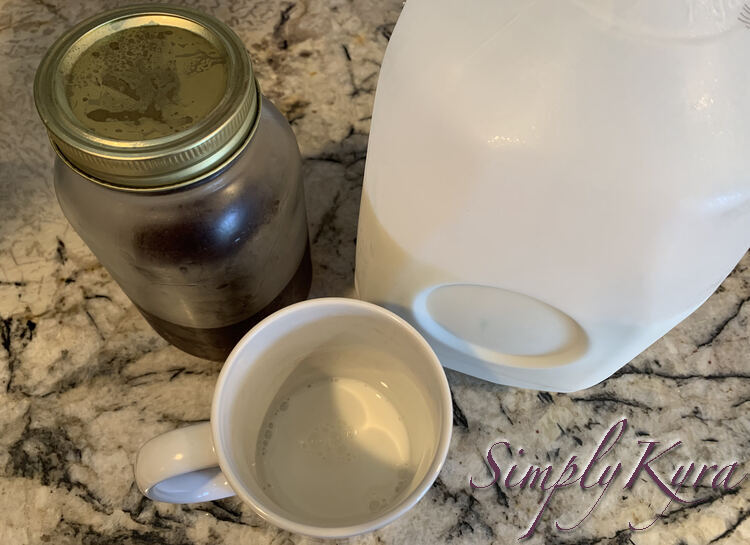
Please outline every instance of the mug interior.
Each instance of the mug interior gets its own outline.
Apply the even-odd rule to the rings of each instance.
[[[425,341],[403,320],[376,306],[355,301],[334,299],[295,304],[254,329],[235,349],[220,380],[212,421],[223,470],[238,493],[270,521],[299,533],[316,534],[315,529],[336,529],[353,534],[382,525],[413,505],[432,483],[444,458],[450,429],[449,395],[443,369]]]

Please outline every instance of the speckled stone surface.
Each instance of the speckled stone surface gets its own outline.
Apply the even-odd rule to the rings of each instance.
[[[168,345],[152,331],[64,219],[55,200],[51,177],[52,152],[34,110],[31,88],[35,69],[46,48],[67,27],[118,2],[0,1],[0,389],[0,545],[291,544],[311,542],[268,525],[237,499],[181,506],[153,502],[142,497],[133,483],[132,463],[139,445],[158,433],[207,418],[219,364],[193,358]],[[567,395],[541,393],[489,384],[451,371],[447,372],[454,396],[454,434],[448,459],[437,483],[410,514],[377,532],[351,540],[358,544],[427,544],[514,543],[525,532],[544,502],[540,491],[498,485],[473,491],[469,477],[484,485],[491,477],[484,459],[491,443],[508,441],[513,459],[502,444],[492,451],[505,476],[508,465],[553,464],[555,480],[573,454],[587,461],[610,426],[627,417],[627,431],[593,474],[597,479],[605,465],[622,461],[622,472],[593,511],[576,529],[561,532],[554,525],[573,526],[587,513],[601,492],[601,487],[583,490],[577,484],[555,493],[528,544],[737,544],[750,542],[750,481],[732,489],[711,489],[712,474],[697,488],[681,488],[683,498],[700,500],[693,505],[672,503],[649,530],[632,532],[627,525],[646,526],[668,503],[647,472],[641,472],[633,488],[623,488],[645,449],[638,441],[660,441],[663,449],[680,439],[684,443],[652,465],[668,481],[677,463],[742,463],[730,481],[733,485],[747,470],[750,452],[750,258],[747,254],[723,285],[697,312],[610,379],[591,389]],[[231,24],[249,47],[263,91],[292,122],[303,156],[315,275],[313,295],[351,295],[357,215],[370,115],[380,61],[402,4],[397,1],[356,0],[296,1],[244,0],[195,4]]]

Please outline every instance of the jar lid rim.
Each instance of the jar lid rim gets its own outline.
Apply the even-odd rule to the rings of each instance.
[[[189,8],[156,4],[131,6],[103,13],[82,22],[69,30],[50,47],[37,70],[34,86],[36,107],[52,141],[68,161],[90,176],[112,185],[136,189],[183,185],[222,165],[245,140],[257,121],[260,105],[259,91],[247,52],[240,38],[225,24],[206,14]],[[86,81],[93,103],[133,102],[141,98],[141,106],[148,100],[154,122],[136,108],[123,113],[99,109],[92,113],[107,112],[103,118],[90,123],[81,112],[83,108],[80,96],[74,96],[72,81]],[[89,61],[115,39],[116,51],[103,50],[108,57],[106,62],[99,61],[99,72],[85,73],[86,79],[71,80],[83,73],[77,68],[80,63]],[[195,101],[202,110],[194,123],[188,115],[179,119],[190,123],[184,127],[167,126],[162,109],[171,108],[172,117],[191,112]],[[157,51],[146,50],[131,33],[143,31],[158,36]],[[199,84],[217,75],[226,74],[225,84],[214,84],[213,96],[206,99]],[[165,80],[171,95],[155,106],[154,94]],[[129,138],[115,138],[111,127],[130,132]],[[121,36],[129,36],[130,50],[120,51]],[[144,99],[151,89],[140,92],[137,84],[148,86],[149,78],[155,91]],[[103,78],[113,81],[103,99]],[[144,74],[148,62],[156,63],[152,75]],[[193,56],[179,54],[186,44]],[[113,58],[124,63],[111,69]],[[166,38],[161,30],[179,35]],[[174,94],[184,99],[178,104]],[[167,65],[169,74],[162,76]],[[176,37],[184,41],[175,44]],[[122,113],[119,119],[110,117]],[[164,80],[157,85],[155,78]]]

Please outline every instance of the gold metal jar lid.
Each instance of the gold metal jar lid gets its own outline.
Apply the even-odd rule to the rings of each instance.
[[[87,175],[106,184],[127,189],[149,189],[183,184],[215,169],[224,163],[246,139],[257,119],[260,105],[259,94],[248,55],[242,42],[227,26],[210,16],[188,8],[165,5],[139,5],[107,12],[82,22],[59,38],[48,51],[37,70],[34,88],[36,106],[53,143],[70,163]]]

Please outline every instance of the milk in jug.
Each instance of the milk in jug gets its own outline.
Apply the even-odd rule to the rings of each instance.
[[[380,72],[370,136],[357,241],[356,284],[359,297],[393,309],[415,325],[427,337],[445,366],[497,383],[553,391],[575,391],[601,382],[689,315],[714,291],[747,250],[750,242],[750,7],[741,1],[655,0],[644,2],[620,0],[408,0],[392,35]]]

